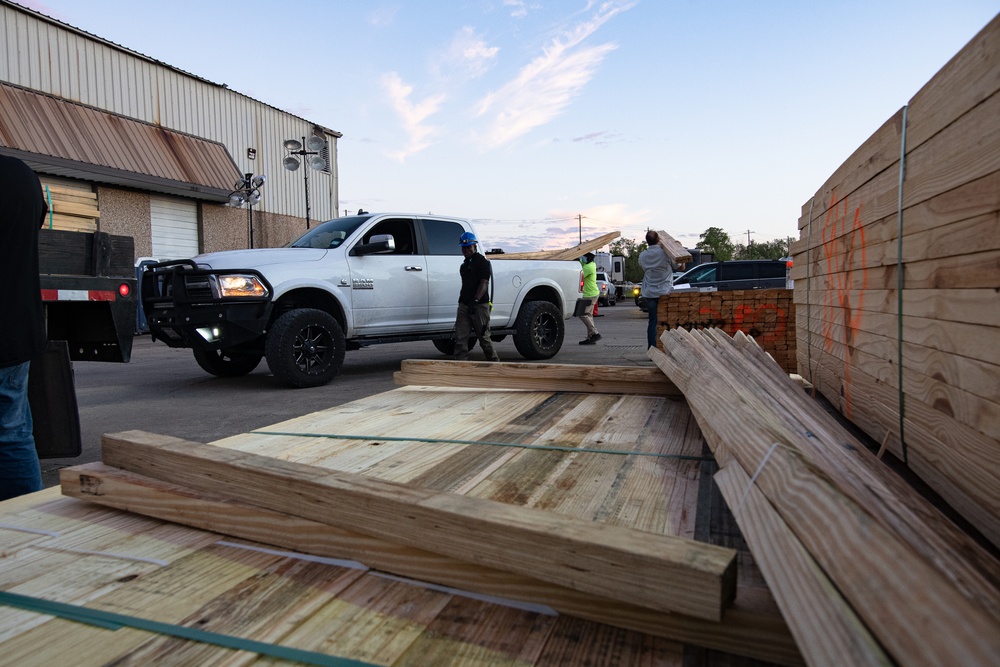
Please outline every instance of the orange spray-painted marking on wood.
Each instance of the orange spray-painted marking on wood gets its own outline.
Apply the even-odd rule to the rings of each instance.
[[[832,351],[835,342],[842,342],[845,348],[843,395],[845,403],[844,414],[850,419],[852,410],[851,381],[851,364],[855,332],[861,330],[863,301],[868,285],[865,236],[860,205],[855,207],[852,216],[848,200],[846,196],[839,207],[836,203],[836,195],[831,193],[831,202],[822,227],[822,254],[825,259],[827,276],[831,288],[825,290],[822,323],[825,347],[828,352]],[[861,290],[852,290],[852,281],[859,272],[861,277]],[[852,268],[860,252],[860,269]]]

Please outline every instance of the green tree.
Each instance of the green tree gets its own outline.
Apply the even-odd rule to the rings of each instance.
[[[736,245],[734,257],[737,259],[768,259],[777,260],[788,255],[788,245],[787,240],[780,239],[774,241],[754,243],[748,246],[741,244]]]
[[[700,250],[712,252],[716,261],[726,261],[732,259],[735,251],[735,247],[728,234],[720,228],[716,227],[710,227],[700,235],[700,239],[696,246]]]

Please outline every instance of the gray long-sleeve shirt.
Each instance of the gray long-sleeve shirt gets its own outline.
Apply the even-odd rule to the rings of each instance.
[[[669,294],[673,287],[673,272],[677,267],[673,261],[658,244],[643,250],[638,259],[640,267],[644,269],[644,274],[642,283],[641,294],[642,298],[656,298]]]

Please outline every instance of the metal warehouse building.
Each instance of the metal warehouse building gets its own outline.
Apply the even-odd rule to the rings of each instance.
[[[337,141],[341,134],[184,71],[175,68],[11,2],[0,0],[0,152],[23,159],[39,174],[52,211],[46,226],[133,236],[137,255],[162,259],[191,257],[199,252],[238,248],[280,246],[305,231],[309,224],[338,216]],[[315,170],[303,165],[295,172],[284,169],[281,162],[297,149],[284,146],[289,138],[310,145],[299,148],[298,158],[315,161]],[[234,190],[253,200],[253,177],[266,175],[257,205],[230,205]]]

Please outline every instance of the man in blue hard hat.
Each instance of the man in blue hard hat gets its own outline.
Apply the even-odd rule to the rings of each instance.
[[[499,361],[491,340],[490,327],[490,313],[492,305],[489,296],[489,286],[492,275],[490,263],[478,250],[478,240],[472,232],[465,232],[460,236],[459,243],[465,259],[460,267],[461,285],[455,328],[456,341],[454,355],[457,360],[467,360],[469,352],[469,339],[474,335],[479,342],[488,361]]]

